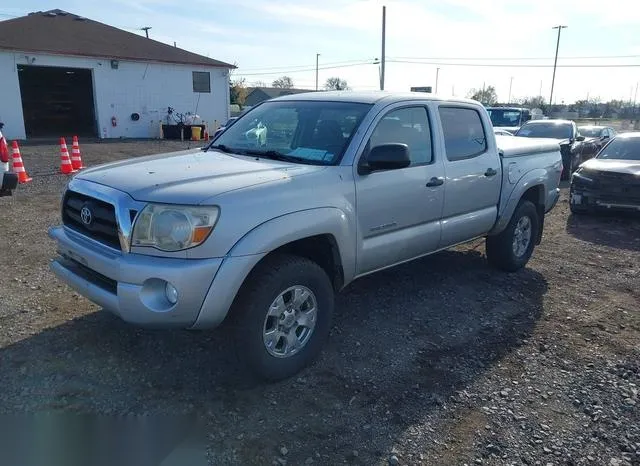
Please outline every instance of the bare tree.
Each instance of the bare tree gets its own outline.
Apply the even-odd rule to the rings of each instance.
[[[326,80],[324,87],[327,90],[348,90],[350,89],[346,80],[344,80],[338,77],[331,77]]]
[[[483,104],[488,105],[493,105],[497,103],[498,99],[496,91],[494,86],[489,86],[483,89],[473,89],[468,93],[468,98],[479,101]]]
[[[294,87],[293,79],[288,76],[283,76],[273,81],[272,86],[276,88],[279,88],[290,89]]]

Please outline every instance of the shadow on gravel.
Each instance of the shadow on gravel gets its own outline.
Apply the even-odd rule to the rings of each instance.
[[[614,213],[608,213],[594,213],[587,215],[577,215],[571,214],[567,221],[566,232],[580,240],[615,248],[636,251],[640,251],[640,216],[636,214]]]
[[[302,464],[311,456],[317,464],[373,464],[388,455],[396,440],[413,426],[423,432],[425,454],[430,453],[429,429],[437,428],[439,418],[451,418],[456,403],[464,402],[463,391],[502,357],[516,348],[529,336],[542,312],[542,299],[548,287],[542,275],[530,269],[507,275],[489,268],[483,256],[475,251],[449,251],[358,280],[339,296],[331,339],[319,362],[293,379],[270,385],[248,385],[230,356],[231,342],[223,332],[150,331],[133,328],[104,313],[95,313],[47,330],[0,350],[4,410],[61,409],[107,413],[168,413],[195,412],[207,418],[215,464],[271,464],[285,444],[288,464]]]

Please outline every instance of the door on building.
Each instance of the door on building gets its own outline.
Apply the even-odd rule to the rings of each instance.
[[[55,137],[75,135],[89,137],[97,137],[97,127],[95,117],[92,71],[87,69],[25,65],[18,65],[19,80],[26,134],[28,138]]]

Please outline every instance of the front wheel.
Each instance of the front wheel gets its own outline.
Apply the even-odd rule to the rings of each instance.
[[[517,207],[508,225],[503,232],[497,235],[486,237],[486,250],[487,258],[490,264],[504,271],[513,272],[523,268],[529,260],[533,252],[540,225],[537,209],[531,201],[522,200]]]
[[[320,266],[305,258],[288,255],[278,255],[265,259],[247,278],[231,311],[235,342],[239,359],[246,364],[252,373],[266,380],[274,381],[291,377],[317,358],[329,334],[334,304],[334,291],[328,276]]]

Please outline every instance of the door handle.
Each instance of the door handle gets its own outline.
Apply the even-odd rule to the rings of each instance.
[[[432,177],[426,185],[426,187],[435,187],[440,186],[444,184],[444,178]]]
[[[492,168],[487,169],[487,170],[484,175],[487,177],[491,177],[497,175],[497,170],[496,170]]]

